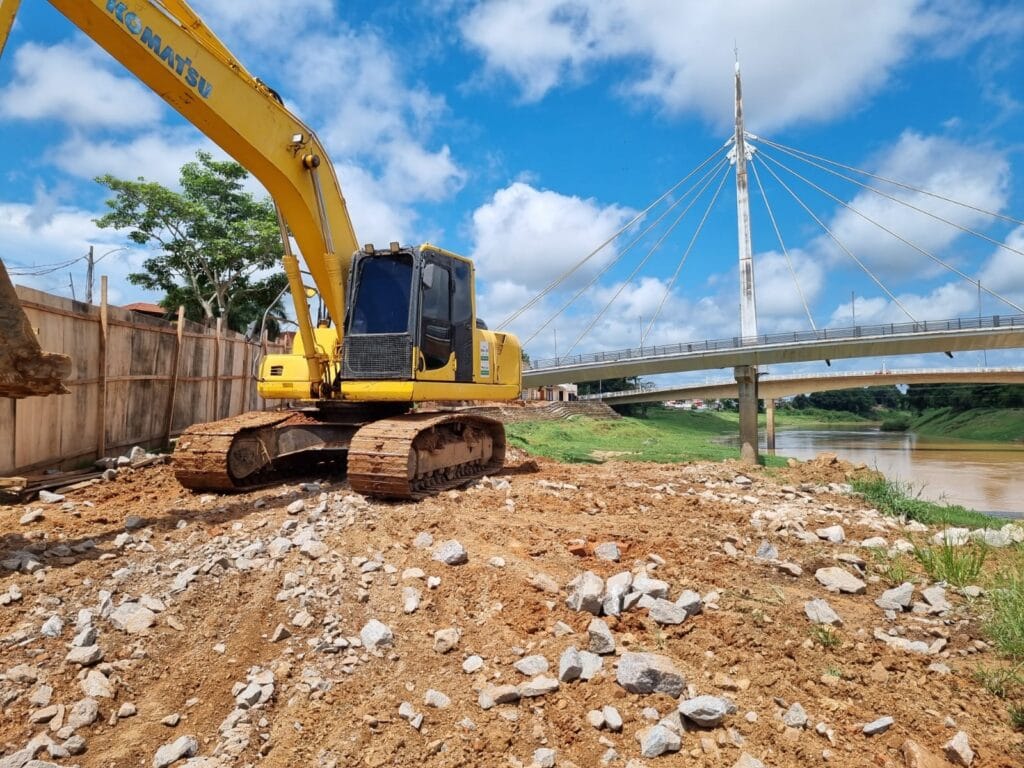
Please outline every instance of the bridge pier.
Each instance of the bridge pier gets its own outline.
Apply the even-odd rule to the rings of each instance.
[[[746,365],[734,367],[734,374],[738,386],[740,442],[741,448],[741,461],[750,464],[759,464],[758,443],[758,411],[757,372],[755,366]]]
[[[774,398],[765,398],[766,420],[766,448],[769,452],[774,453],[776,446],[775,413],[775,402]]]

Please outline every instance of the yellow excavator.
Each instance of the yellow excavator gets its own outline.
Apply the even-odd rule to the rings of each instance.
[[[505,450],[504,428],[498,421],[458,409],[423,411],[417,405],[517,399],[521,388],[521,345],[513,335],[488,330],[476,315],[474,266],[470,260],[429,244],[409,247],[393,242],[387,247],[359,246],[335,171],[314,132],[287,109],[277,93],[242,65],[184,0],[48,0],[56,9],[257,178],[271,195],[278,210],[284,252],[283,261],[299,329],[290,354],[269,355],[262,361],[258,385],[261,397],[298,404],[287,411],[259,412],[190,427],[179,439],[172,460],[177,479],[187,488],[204,491],[229,491],[269,484],[291,473],[307,471],[320,462],[346,456],[351,488],[369,496],[415,499],[501,468]],[[298,256],[292,251],[290,232],[327,310],[328,320],[313,325]],[[20,0],[0,0],[0,52],[10,32]]]

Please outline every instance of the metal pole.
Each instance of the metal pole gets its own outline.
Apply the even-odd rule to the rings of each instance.
[[[851,290],[851,304],[852,322],[852,326],[856,327],[855,299],[855,292]]]
[[[757,336],[756,310],[749,203],[749,190],[746,164],[747,160],[743,120],[740,66],[737,58],[735,73],[735,142],[733,151],[736,168],[737,214],[740,287],[741,336],[745,339]],[[753,464],[759,463],[757,410],[758,406],[756,366],[743,365],[733,369],[739,392],[739,419],[741,450],[741,461]]]
[[[978,327],[981,328],[982,310],[982,284],[980,278],[977,282],[978,294]],[[983,367],[987,367],[987,350],[983,349]]]
[[[94,267],[95,263],[94,252],[94,247],[90,245],[87,260],[87,268],[85,292],[85,303],[92,305],[93,295]]]

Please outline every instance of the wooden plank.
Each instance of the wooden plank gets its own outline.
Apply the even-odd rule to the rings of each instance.
[[[221,357],[221,350],[222,318],[217,318],[216,329],[214,339],[214,348],[212,372],[211,380],[212,384],[212,395],[213,417],[211,420],[217,420],[221,418],[220,411],[220,394],[219,390]]]
[[[15,409],[18,401],[12,398],[0,398],[0,472],[6,473],[14,471],[16,466],[15,458],[16,426]]]
[[[172,430],[175,397],[178,384],[179,366],[184,329],[184,306],[179,306],[177,320],[177,332],[176,341],[172,355],[171,376],[165,415],[163,438],[165,444],[169,442]]]

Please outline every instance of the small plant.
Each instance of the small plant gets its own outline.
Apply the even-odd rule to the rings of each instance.
[[[832,627],[825,625],[815,625],[811,631],[811,637],[812,641],[821,646],[829,649],[834,648],[840,645],[841,639],[838,633]]]
[[[843,679],[844,675],[841,669],[837,665],[831,664],[826,667],[825,671],[825,675],[839,679]]]
[[[881,577],[891,586],[895,586],[901,584],[910,580],[910,572],[906,563],[903,558],[894,558],[888,562],[880,572]]]
[[[979,575],[988,553],[988,546],[976,541],[963,546],[956,546],[946,540],[942,543],[934,546],[915,547],[914,555],[934,581],[944,581],[955,586],[963,586],[973,583]]]
[[[1024,679],[1020,674],[1020,665],[1006,669],[982,667],[977,668],[973,674],[975,680],[991,693],[999,698],[1007,698],[1013,691],[1024,683]]]
[[[992,612],[986,625],[986,629],[997,649],[1002,653],[1011,658],[1024,660],[1024,569],[1001,575],[996,581],[995,586],[988,591]]]
[[[1016,731],[1024,731],[1024,704],[1011,704],[1008,708],[1008,712],[1011,725]]]

